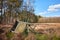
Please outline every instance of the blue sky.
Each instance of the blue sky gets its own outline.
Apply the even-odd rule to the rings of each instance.
[[[56,17],[60,16],[60,0],[35,0],[35,8],[34,6],[35,10],[35,14],[37,15],[40,15],[46,17]]]

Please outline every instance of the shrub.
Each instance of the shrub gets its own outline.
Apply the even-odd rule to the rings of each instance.
[[[9,31],[6,35],[7,38],[10,39],[13,37],[14,33],[10,32]]]
[[[42,34],[36,34],[36,40],[48,40],[48,36],[44,34],[40,35]]]
[[[60,40],[60,37],[57,37],[55,34],[53,37],[53,40]]]

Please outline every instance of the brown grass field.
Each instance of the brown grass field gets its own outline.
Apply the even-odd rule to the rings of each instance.
[[[60,35],[60,23],[36,23],[31,26],[32,28],[35,27],[35,29],[34,30],[41,33],[48,34],[52,33],[52,34],[56,33],[59,37]]]

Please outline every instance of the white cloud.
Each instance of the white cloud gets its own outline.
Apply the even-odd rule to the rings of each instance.
[[[57,5],[50,5],[48,9],[47,10],[51,12],[58,11],[59,11],[60,7],[60,4],[55,4]]]
[[[35,15],[42,15],[47,13],[47,11],[43,11],[45,12],[41,12]]]
[[[60,15],[47,15],[44,17],[60,17]]]
[[[54,17],[60,17],[60,15],[54,15]]]
[[[51,13],[47,11],[42,11],[44,12],[41,12],[35,15],[41,15],[42,16],[46,14]]]
[[[60,4],[56,4],[54,5],[50,5],[47,10],[48,11],[44,11],[37,14],[37,15],[41,15],[54,12],[58,12],[60,9]]]
[[[60,15],[46,15],[46,14],[55,13],[55,14],[60,11],[60,4],[56,4],[56,5],[50,5],[46,11],[43,11],[37,14],[37,15],[41,15],[41,16],[46,15],[47,17],[60,17]],[[55,12],[56,12],[56,13]]]

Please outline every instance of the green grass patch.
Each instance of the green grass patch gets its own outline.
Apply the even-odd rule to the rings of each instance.
[[[36,35],[36,40],[48,40],[48,36],[44,34],[43,35],[41,34],[36,34],[35,37]]]
[[[10,32],[9,31],[6,35],[8,39],[11,39],[13,37],[14,33]]]

